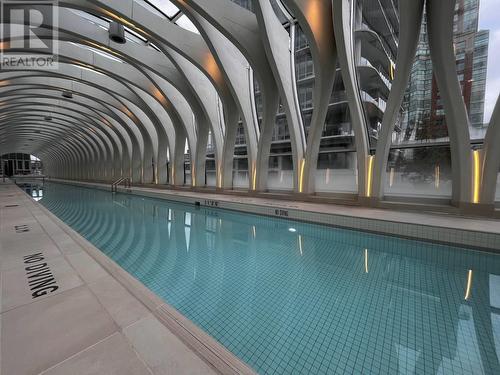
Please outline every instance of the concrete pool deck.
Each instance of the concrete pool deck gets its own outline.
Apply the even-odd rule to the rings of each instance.
[[[0,275],[1,375],[60,374],[214,374],[218,373],[251,374],[252,370],[157,297],[103,254],[11,182],[0,183]]]

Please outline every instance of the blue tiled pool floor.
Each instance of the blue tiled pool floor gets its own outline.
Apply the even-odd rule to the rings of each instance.
[[[51,183],[46,185],[41,203],[91,242],[141,282],[261,374],[500,374],[500,256],[458,248],[215,209],[206,210],[183,204]]]

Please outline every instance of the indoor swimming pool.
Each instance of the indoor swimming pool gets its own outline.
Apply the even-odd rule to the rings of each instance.
[[[165,301],[261,374],[500,374],[500,256],[466,249],[231,211],[184,204],[169,201],[46,182],[42,194],[36,194],[41,203]]]

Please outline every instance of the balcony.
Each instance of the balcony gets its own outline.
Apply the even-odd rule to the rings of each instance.
[[[390,77],[391,75],[391,66],[395,65],[386,50],[378,34],[367,28],[366,28],[355,31],[356,41],[361,43],[361,56],[367,60],[373,66],[380,66],[383,70],[385,76]]]
[[[364,59],[361,60],[362,65],[357,66],[359,84],[361,90],[366,92],[373,97],[377,97],[381,96],[383,99],[387,100],[389,96],[391,84],[389,80],[381,73]],[[366,62],[366,64],[362,63]]]

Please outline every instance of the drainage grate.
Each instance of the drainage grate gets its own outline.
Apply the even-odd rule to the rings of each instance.
[[[16,204],[15,204],[13,205],[7,205],[3,207],[9,208],[16,207],[20,206]]]

